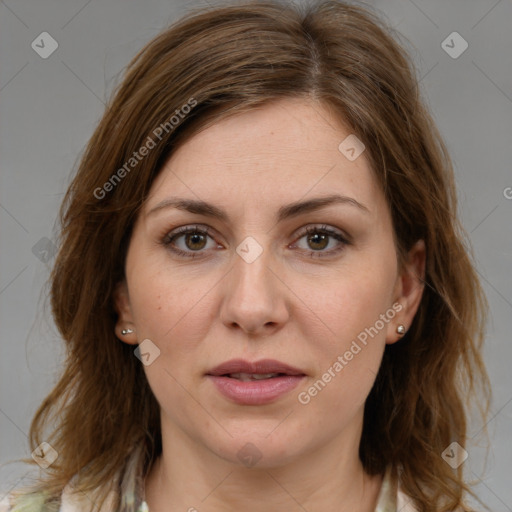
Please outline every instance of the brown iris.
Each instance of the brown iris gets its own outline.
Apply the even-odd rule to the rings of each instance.
[[[313,239],[313,246],[311,247],[316,250],[319,249],[324,249],[327,245],[329,236],[325,234],[317,233],[313,233],[315,234],[311,234],[308,238],[308,243],[312,241]],[[314,244],[316,244],[318,243],[322,244],[321,247],[314,248]]]
[[[205,235],[198,233],[189,233],[185,235],[185,242],[187,247],[192,250],[199,250],[203,249],[206,243],[206,239]],[[189,245],[189,240],[192,240],[192,245],[194,246]],[[196,246],[196,244],[202,245],[200,247]]]

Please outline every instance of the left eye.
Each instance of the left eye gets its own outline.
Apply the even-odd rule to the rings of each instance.
[[[344,248],[344,246],[349,244],[345,237],[340,233],[326,226],[320,227],[309,227],[306,229],[306,233],[300,236],[299,240],[305,238],[308,245],[312,249],[311,257],[323,257],[337,253]],[[325,250],[332,238],[338,242],[337,247],[329,250]],[[303,250],[310,250],[307,248]]]

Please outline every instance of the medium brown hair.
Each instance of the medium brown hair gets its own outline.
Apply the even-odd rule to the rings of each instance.
[[[123,277],[125,256],[134,221],[164,163],[179,145],[205,127],[227,117],[285,97],[312,98],[330,110],[364,142],[371,167],[390,208],[400,262],[416,241],[423,238],[427,250],[425,290],[415,319],[401,342],[386,346],[381,368],[365,405],[360,457],[367,473],[382,474],[388,466],[397,469],[402,487],[421,511],[448,511],[461,506],[470,487],[465,483],[462,465],[454,471],[440,455],[453,440],[465,447],[467,400],[482,388],[488,405],[489,381],[480,354],[488,308],[457,215],[457,204],[452,166],[444,144],[421,99],[413,64],[382,21],[368,10],[335,1],[321,1],[302,9],[270,2],[244,3],[193,12],[160,34],[134,58],[85,151],[77,173],[68,190],[60,211],[61,239],[51,278],[51,303],[56,324],[69,351],[62,377],[35,414],[30,433],[32,449],[45,439],[60,453],[46,472],[41,487],[55,497],[75,474],[79,476],[77,483],[84,492],[97,490],[102,501],[135,448],[141,450],[138,469],[144,474],[161,450],[159,408],[132,347],[116,338],[114,331],[116,316],[111,293]],[[150,137],[157,143],[136,165],[125,166]],[[170,127],[169,120],[186,104],[195,106]],[[127,171],[115,185],[111,177],[124,167]]]

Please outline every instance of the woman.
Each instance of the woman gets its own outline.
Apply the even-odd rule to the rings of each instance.
[[[465,397],[471,398],[479,385],[488,393],[488,381],[481,357],[486,305],[457,217],[453,172],[444,145],[420,99],[411,63],[385,27],[369,11],[327,0],[303,12],[274,3],[252,3],[200,11],[180,21],[154,39],[136,56],[91,140],[61,209],[62,240],[51,278],[52,313],[69,350],[64,375],[37,411],[31,427],[31,443],[44,474],[32,493],[12,493],[12,510],[218,511],[223,510],[449,511],[468,510],[465,500],[470,490],[463,477],[466,431]]]

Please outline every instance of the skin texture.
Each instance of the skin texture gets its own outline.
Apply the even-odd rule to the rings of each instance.
[[[146,496],[151,512],[180,510],[227,511],[310,510],[373,511],[383,477],[366,475],[358,458],[364,404],[376,376],[386,343],[398,342],[397,325],[410,326],[424,290],[418,277],[424,276],[425,248],[421,240],[411,250],[406,268],[398,269],[390,212],[364,154],[351,162],[337,148],[350,133],[321,104],[304,99],[284,99],[222,121],[193,136],[172,155],[153,184],[147,203],[136,221],[126,260],[126,280],[116,288],[115,301],[119,317],[115,333],[123,341],[134,345],[148,338],[160,349],[160,356],[143,368],[161,409],[163,456],[157,460],[146,481]],[[270,404],[255,406],[236,405],[220,394],[205,373],[215,366],[234,357],[254,361],[265,358],[276,359],[301,369],[307,376],[300,386]],[[310,388],[348,350],[358,334],[376,323],[394,304],[402,307],[335,376],[306,404],[299,403],[297,394]],[[277,210],[286,204],[334,194],[348,196],[363,204],[369,211],[347,204],[334,204],[277,223]],[[207,201],[227,211],[227,221],[172,208],[147,213],[169,196]],[[160,243],[177,227],[211,227],[208,237],[178,237],[170,247]],[[235,250],[250,235],[264,251],[250,264]],[[350,241],[346,245],[332,237],[313,240],[304,228],[329,226]],[[237,454],[246,443],[253,443],[261,457],[253,467],[244,466]],[[195,254],[194,258],[173,254],[172,247]],[[120,330],[129,327],[136,332],[124,336]]]

